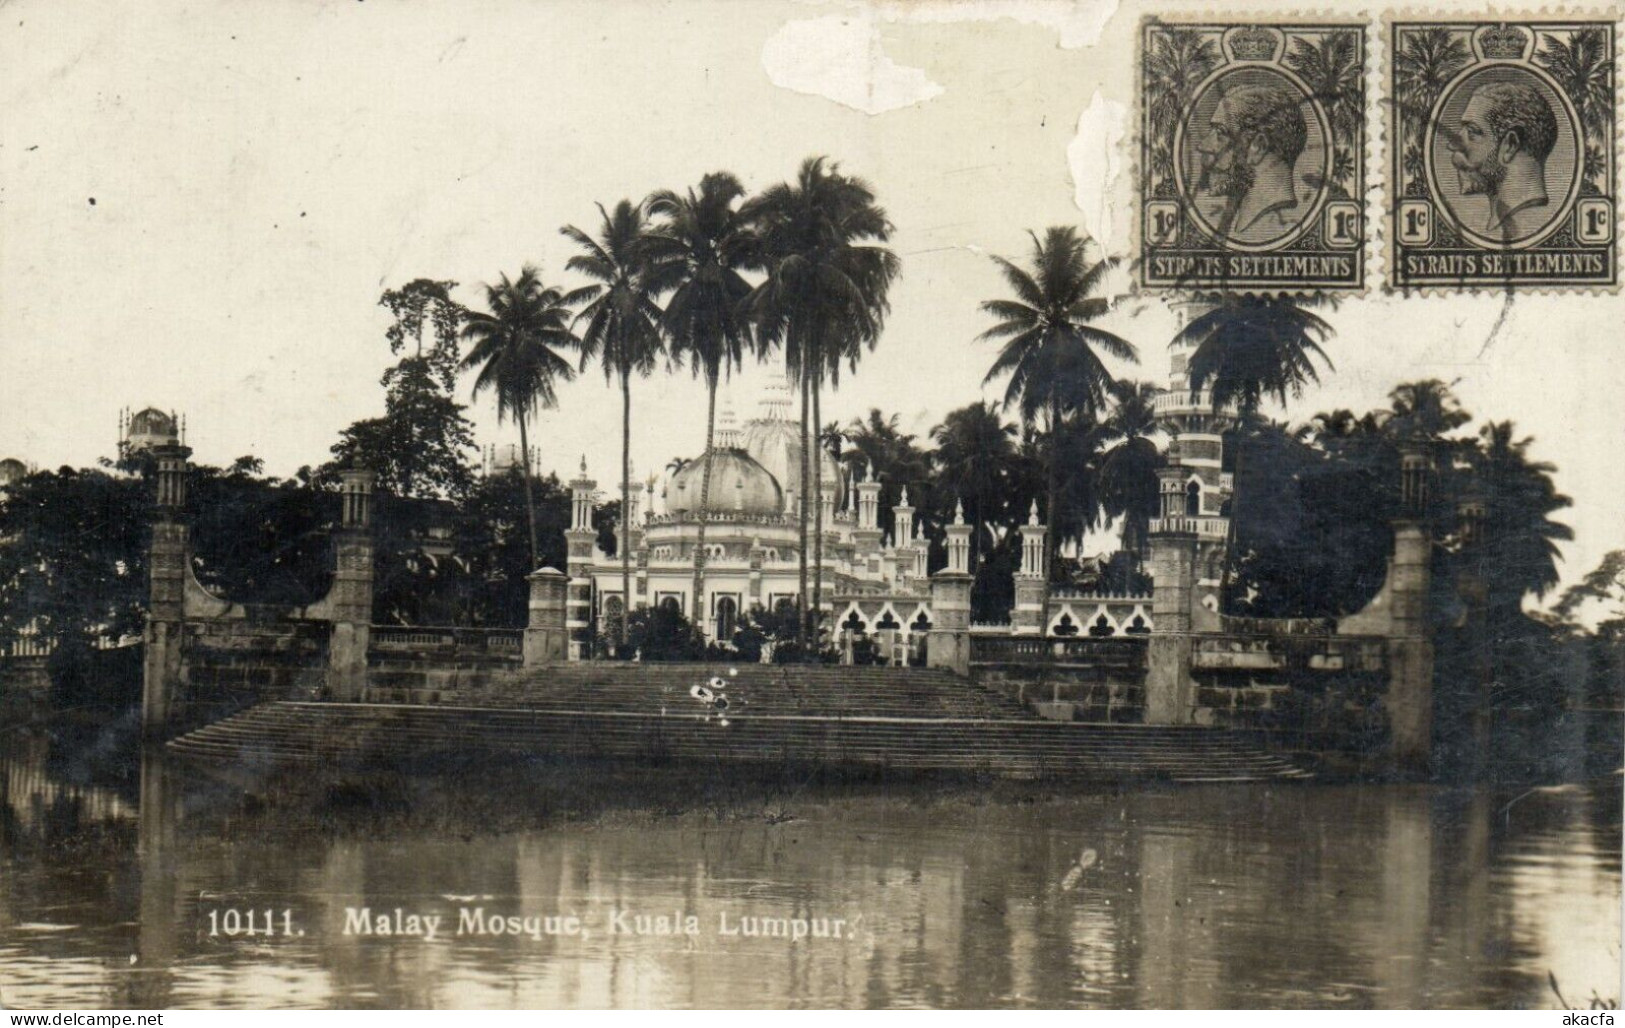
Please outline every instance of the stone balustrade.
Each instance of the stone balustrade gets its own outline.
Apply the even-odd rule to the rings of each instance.
[[[1222,517],[1207,517],[1183,515],[1177,515],[1168,517],[1150,519],[1149,529],[1152,534],[1188,534],[1211,539],[1225,539],[1228,535],[1229,519]]]
[[[1153,400],[1153,410],[1156,415],[1162,416],[1180,413],[1211,413],[1233,418],[1239,416],[1239,408],[1233,403],[1215,407],[1211,390],[1172,389],[1156,396]]]

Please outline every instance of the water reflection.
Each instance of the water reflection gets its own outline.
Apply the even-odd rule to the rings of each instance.
[[[294,815],[248,815],[154,752],[143,756],[138,790],[62,781],[42,739],[17,739],[0,760],[0,983],[7,1006],[473,1006],[1278,1006],[1555,1006],[1548,971],[1572,1004],[1619,997],[1620,819],[1616,783],[1502,795],[1412,787],[1199,788],[1111,795],[984,800],[969,792],[806,792],[788,805],[794,819],[775,824],[745,809],[650,817],[622,814],[493,837],[474,824],[417,827],[409,814],[387,830],[315,831]],[[455,935],[462,908],[524,919],[577,914],[586,936]],[[751,917],[846,920],[850,938],[795,940],[718,933]],[[210,937],[209,910],[289,911],[302,936]],[[443,917],[436,939],[345,934],[349,909]],[[699,935],[612,935],[611,911],[698,918]]]

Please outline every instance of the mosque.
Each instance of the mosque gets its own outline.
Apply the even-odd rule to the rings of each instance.
[[[629,499],[627,521],[617,528],[615,544],[631,550],[631,606],[663,606],[691,618],[710,639],[731,639],[741,615],[756,606],[773,610],[797,600],[800,562],[799,497],[801,439],[790,390],[781,380],[767,390],[754,417],[738,425],[729,406],[721,412],[713,450],[681,465],[668,476],[658,495],[652,479]],[[814,509],[824,532],[823,553],[824,607],[839,617],[858,610],[866,627],[921,639],[931,620],[926,538],[921,535],[905,490],[895,508],[895,537],[887,537],[880,528],[880,482],[850,478],[821,447],[823,489]],[[591,519],[596,486],[582,461],[579,477],[572,481],[572,526],[569,532],[569,626],[577,660],[593,630],[620,618],[624,608],[621,558],[598,549]],[[711,469],[711,496],[706,515],[701,595],[694,595],[702,487],[707,464]]]

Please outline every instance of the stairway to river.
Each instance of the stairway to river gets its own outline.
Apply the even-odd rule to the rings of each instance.
[[[877,770],[958,772],[1015,778],[1064,778],[1094,780],[1253,781],[1307,778],[1309,774],[1240,733],[1197,727],[1062,723],[1037,718],[1015,701],[945,672],[888,668],[661,665],[579,665],[539,669],[467,689],[439,690],[433,703],[395,702],[388,687],[370,690],[367,703],[273,702],[256,706],[169,742],[170,751],[189,758],[247,769],[298,767],[352,768],[426,760],[441,754],[478,754],[667,762],[718,762],[783,766],[816,765]],[[696,684],[712,691],[709,697],[691,695]]]

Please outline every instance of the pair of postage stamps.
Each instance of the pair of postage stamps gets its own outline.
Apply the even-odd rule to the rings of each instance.
[[[1615,21],[1569,17],[1559,20],[1390,20],[1383,25],[1384,72],[1373,77],[1370,25],[1350,18],[1313,22],[1182,23],[1148,19],[1141,29],[1140,266],[1148,287],[1202,291],[1360,291],[1370,286],[1373,231],[1386,243],[1386,283],[1389,288],[1442,290],[1508,286],[1608,290],[1617,286]],[[1372,160],[1374,139],[1384,144],[1383,161]],[[1385,169],[1380,185],[1368,181],[1375,166]]]

